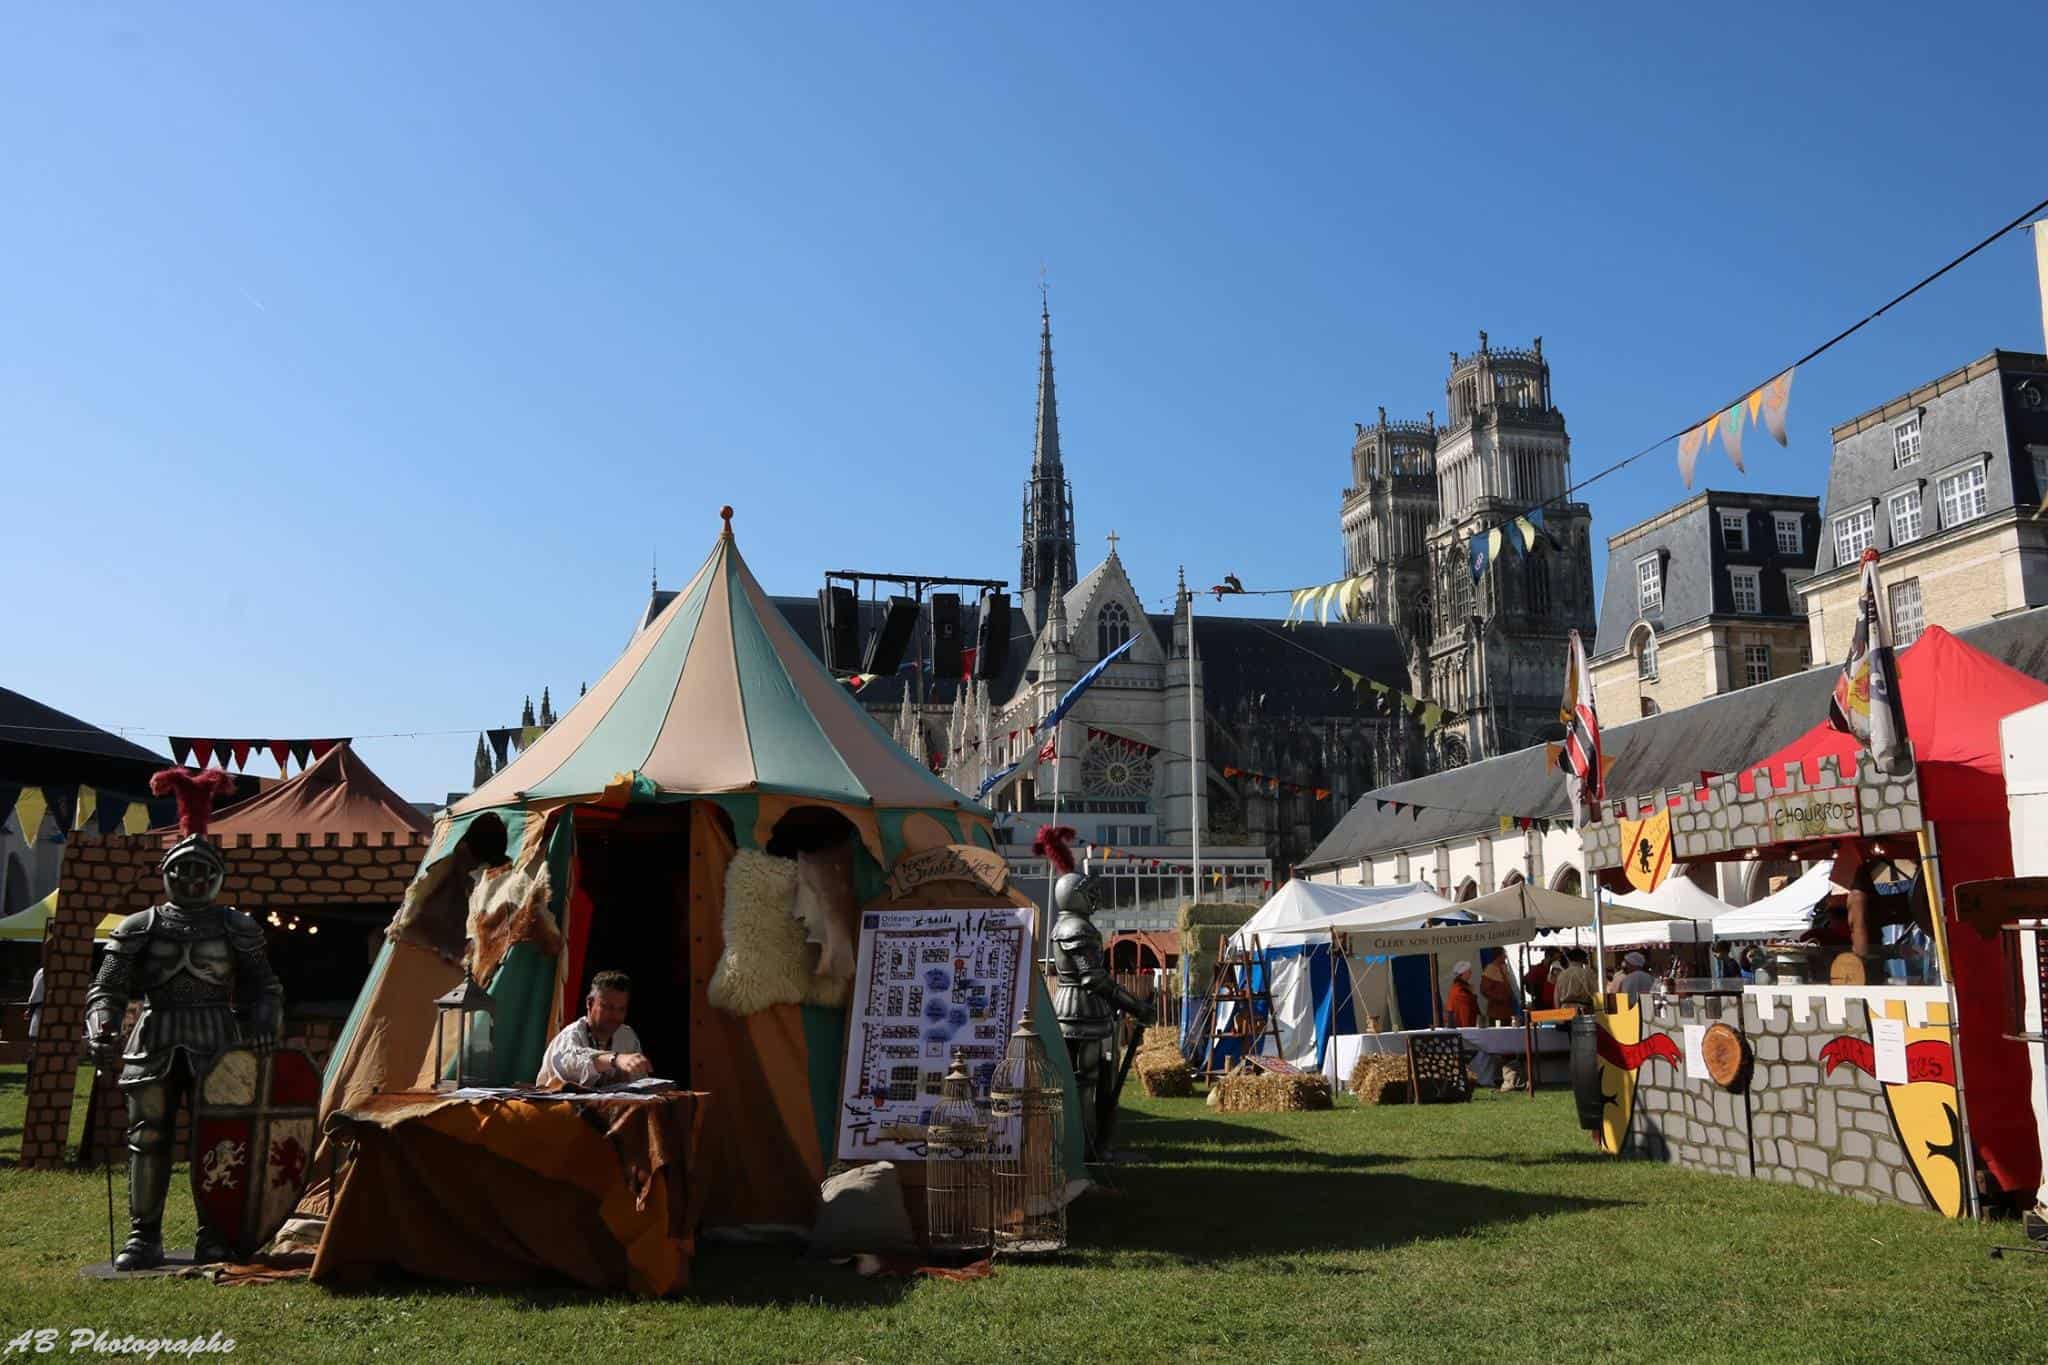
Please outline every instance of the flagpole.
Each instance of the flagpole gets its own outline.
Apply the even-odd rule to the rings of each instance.
[[[1195,667],[1195,646],[1193,612],[1193,594],[1186,593],[1187,617],[1190,781],[1191,785],[1191,839],[1193,874],[1193,903],[1201,900],[1201,811],[1202,777],[1199,738]]]
[[[1049,970],[1052,960],[1052,928],[1056,910],[1055,897],[1057,874],[1049,860],[1047,869],[1046,908],[1042,961]],[[1050,740],[1054,754],[1052,801],[1052,824],[1056,826],[1060,823],[1060,748],[1057,742],[1059,727],[1063,722],[1056,722],[1052,729],[1053,733]]]

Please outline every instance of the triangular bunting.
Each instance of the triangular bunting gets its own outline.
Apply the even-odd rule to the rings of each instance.
[[[308,741],[312,758],[316,762],[323,758],[337,745],[345,741],[335,738],[317,739]]]
[[[249,740],[235,740],[230,742],[231,751],[233,755],[235,766],[239,769],[246,770],[247,761],[254,746],[254,742]]]
[[[290,747],[288,741],[277,739],[266,741],[265,747],[277,763],[280,770],[280,778],[288,773],[288,761],[290,753]]]
[[[1721,426],[1721,434],[1724,446],[1738,472],[1746,472],[1742,459],[1741,432],[1743,424],[1743,404],[1739,402],[1730,407],[1723,415]]]
[[[1498,819],[1498,828],[1501,833],[1511,832],[1515,826],[1515,817],[1511,815],[1500,815]]]
[[[202,769],[210,765],[214,751],[214,741],[196,738],[188,742],[192,756],[195,761],[194,766]]]
[[[213,759],[223,771],[229,770],[232,754],[232,740],[215,738],[211,743]]]
[[[1707,424],[1702,424],[1687,431],[1680,436],[1678,446],[1678,468],[1686,488],[1690,490],[1693,486],[1697,457],[1707,432]]]
[[[22,789],[15,806],[15,813],[23,842],[31,845],[35,843],[49,804],[41,787],[30,786]]]
[[[78,791],[71,827],[75,830],[83,830],[97,809],[97,794],[92,787],[81,784]]]
[[[123,813],[120,827],[125,834],[136,835],[146,832],[149,827],[149,814],[146,804],[141,801],[131,801]]]
[[[1762,424],[1767,431],[1782,447],[1787,444],[1786,414],[1795,370],[1789,369],[1768,382],[1761,391]]]
[[[309,741],[301,740],[291,740],[289,744],[289,750],[295,763],[302,769],[311,762],[311,745]]]
[[[195,741],[190,738],[177,736],[168,736],[168,742],[174,762],[180,766],[184,766],[192,752]]]

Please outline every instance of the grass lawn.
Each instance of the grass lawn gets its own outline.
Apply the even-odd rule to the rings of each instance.
[[[1262,1360],[1346,1357],[1523,1361],[1719,1357],[1834,1360],[2042,1359],[2048,1324],[2048,1265],[2030,1257],[1990,1262],[1986,1247],[2018,1239],[2016,1225],[1981,1227],[1799,1189],[1605,1159],[1588,1149],[1563,1092],[1534,1099],[1480,1095],[1469,1106],[1357,1108],[1307,1114],[1215,1117],[1198,1100],[1136,1101],[1124,1119],[1131,1164],[1117,1172],[1118,1191],[1087,1196],[1072,1211],[1072,1251],[1054,1264],[1001,1263],[995,1278],[975,1283],[875,1282],[774,1251],[705,1250],[686,1298],[657,1304],[564,1291],[499,1293],[421,1286],[342,1296],[306,1284],[229,1288],[189,1282],[88,1283],[76,1272],[105,1247],[103,1177],[0,1168],[0,1328],[96,1326],[119,1334],[235,1337],[239,1356],[268,1360],[351,1358],[805,1360]],[[0,1072],[0,1135],[20,1126],[20,1072]],[[192,1219],[182,1176],[173,1189],[170,1239],[188,1242]]]

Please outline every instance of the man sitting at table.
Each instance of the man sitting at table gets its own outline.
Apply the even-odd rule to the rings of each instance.
[[[1471,962],[1461,961],[1456,964],[1446,1003],[1446,1013],[1450,1026],[1460,1028],[1476,1028],[1480,1019],[1478,997],[1471,984]]]
[[[645,1056],[635,1032],[625,1022],[631,991],[630,977],[620,971],[603,971],[593,977],[584,1014],[558,1034],[546,1050],[536,1084],[557,1087],[567,1084],[585,1088],[596,1088],[629,1082],[652,1075],[652,1062]]]

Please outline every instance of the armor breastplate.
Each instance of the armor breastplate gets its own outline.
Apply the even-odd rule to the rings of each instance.
[[[1053,931],[1054,963],[1057,985],[1054,1001],[1055,1016],[1067,1036],[1103,1037],[1115,1029],[1115,1006],[1103,995],[1087,989],[1088,978],[1104,975],[1107,969],[1101,932],[1088,916],[1064,912],[1055,922]]]
[[[141,993],[152,1008],[201,1003],[229,1003],[232,998],[235,970],[233,951],[223,931],[221,937],[183,940],[154,936],[145,951],[140,968]]]

